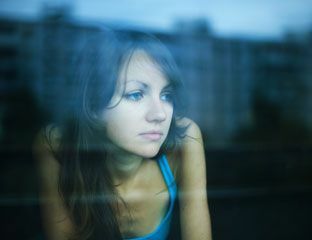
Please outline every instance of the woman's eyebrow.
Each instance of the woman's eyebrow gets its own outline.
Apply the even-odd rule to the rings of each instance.
[[[130,81],[126,81],[125,85],[126,83],[126,85],[133,82],[136,83],[140,84],[144,89],[148,89],[150,86],[146,83],[143,82],[139,80],[128,80]],[[165,85],[162,89],[163,90],[171,90],[173,88],[171,83],[169,83]]]
[[[173,88],[172,84],[170,83],[167,84],[161,89],[166,90],[172,90]]]
[[[137,84],[143,85],[141,86],[145,89],[149,87],[149,85],[139,80],[128,80],[130,81],[126,81],[126,85],[133,82],[135,83],[139,83]]]

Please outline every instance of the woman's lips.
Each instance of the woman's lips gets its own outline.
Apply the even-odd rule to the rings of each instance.
[[[163,133],[159,132],[144,132],[146,133],[142,133],[139,135],[148,140],[150,140],[155,141],[160,140],[163,135]]]

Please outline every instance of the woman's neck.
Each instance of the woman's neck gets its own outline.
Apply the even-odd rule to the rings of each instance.
[[[109,159],[108,164],[108,168],[110,172],[112,178],[113,184],[118,185],[122,183],[133,179],[141,166],[143,161],[143,158],[139,156],[131,154],[125,153],[117,153],[119,154],[115,154]]]

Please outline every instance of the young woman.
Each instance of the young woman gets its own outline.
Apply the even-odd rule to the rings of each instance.
[[[179,199],[181,236],[183,240],[211,240],[211,232],[206,190],[206,166],[202,138],[198,126],[191,120],[183,117],[183,103],[182,84],[175,63],[166,48],[155,38],[146,34],[137,34],[130,38],[103,31],[87,40],[80,56],[77,60],[74,78],[77,83],[75,99],[76,105],[63,123],[48,126],[39,134],[34,146],[34,151],[37,156],[40,176],[43,222],[47,238],[52,240],[71,239],[167,239],[175,200]]]

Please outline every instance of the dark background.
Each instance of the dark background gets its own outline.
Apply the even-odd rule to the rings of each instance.
[[[176,31],[168,32],[144,29],[160,38],[172,52],[182,72],[188,92],[187,99],[189,103],[187,112],[201,127],[205,142],[209,204],[211,215],[214,240],[231,239],[310,239],[311,233],[310,227],[312,212],[312,114],[312,81],[311,77],[312,65],[312,32],[298,35],[286,34],[283,39],[250,39],[242,37],[220,37],[213,33],[205,21],[180,22]],[[74,105],[69,94],[76,85],[69,77],[70,58],[86,35],[94,33],[99,27],[99,23],[84,22],[73,20],[67,12],[57,8],[42,13],[40,18],[31,20],[14,17],[0,17],[0,138],[1,174],[0,185],[1,239],[41,239],[42,233],[38,197],[36,166],[31,153],[31,147],[35,134],[43,123],[50,119],[56,120],[69,108]],[[122,30],[134,35],[141,29],[119,25]]]

